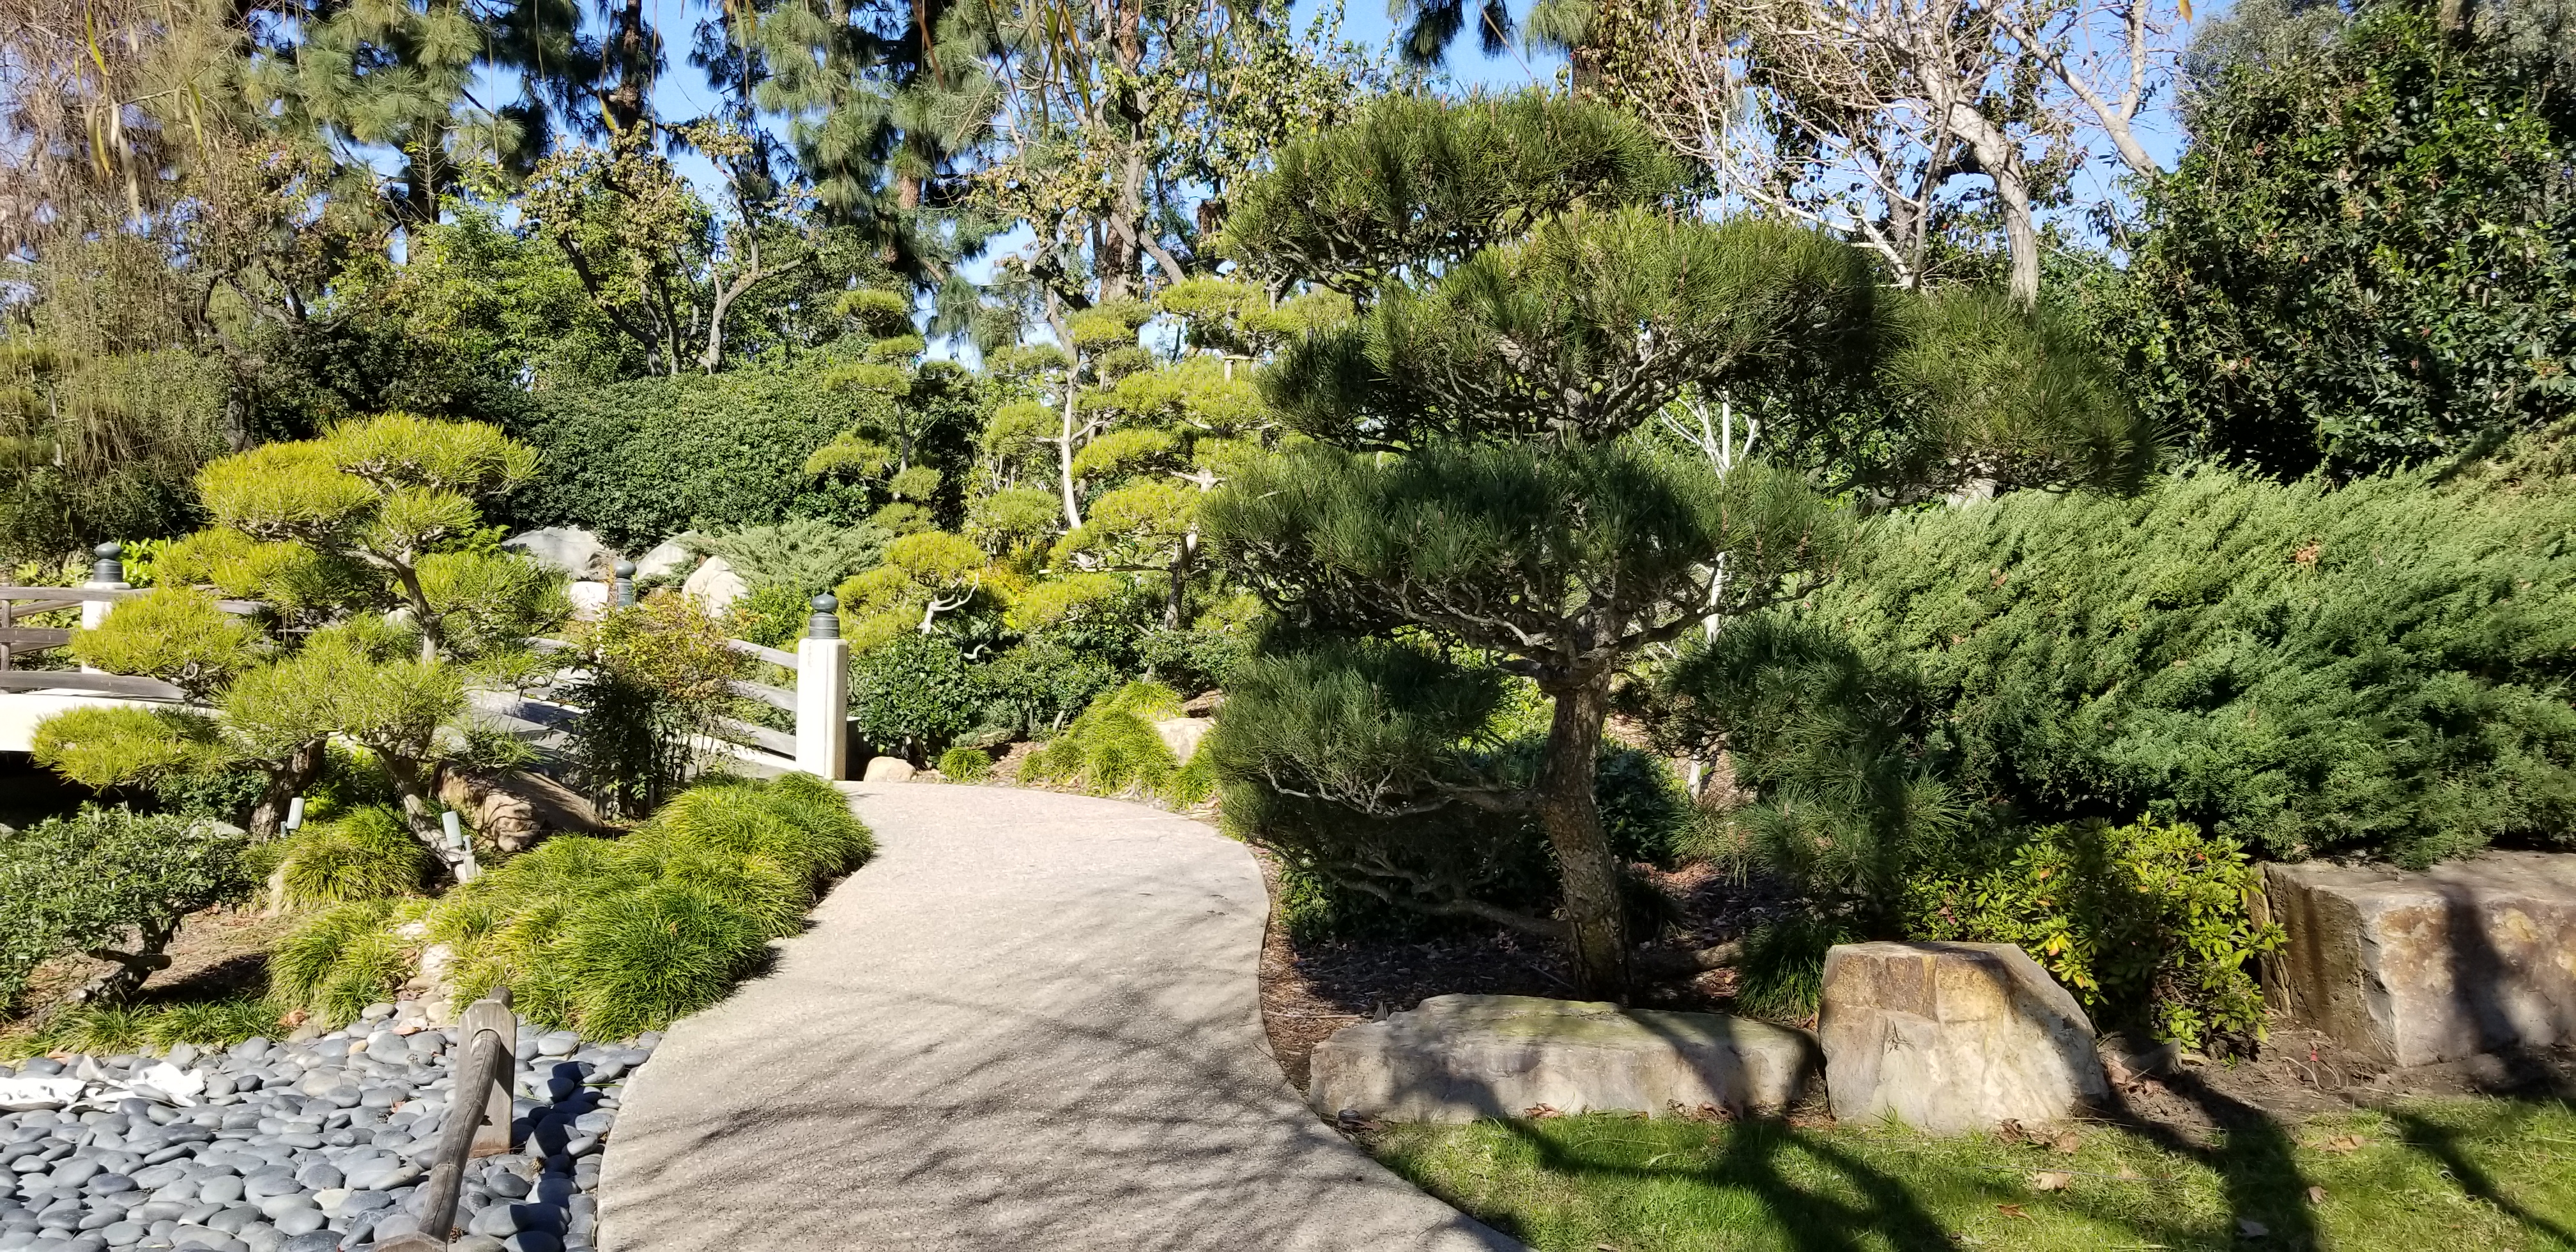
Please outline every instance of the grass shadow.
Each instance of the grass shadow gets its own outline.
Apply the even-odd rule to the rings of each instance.
[[[2398,1129],[2400,1142],[2438,1163],[2463,1192],[2499,1210],[2532,1231],[2543,1233],[2567,1245],[2576,1246],[2576,1229],[2533,1212],[2505,1192],[2489,1172],[2460,1146],[2458,1129],[2439,1125],[2430,1119],[2408,1111],[2392,1109],[2384,1112]]]
[[[2216,1089],[2186,1069],[2163,1079],[2165,1087],[2193,1103],[2217,1129],[2216,1142],[2199,1142],[2168,1125],[2121,1112],[2111,1120],[2168,1151],[2195,1161],[2219,1176],[2231,1222],[2241,1236],[2261,1239],[2266,1247],[2300,1250],[2321,1248],[2321,1235],[2307,1195],[2310,1183],[2295,1161],[2295,1136],[2278,1118]]]
[[[1950,1236],[1900,1179],[1780,1120],[1750,1120],[1733,1124],[1716,1159],[1704,1165],[1666,1169],[1588,1159],[1521,1120],[1499,1122],[1527,1144],[1549,1170],[1570,1177],[1614,1177],[1641,1180],[1688,1175],[1715,1186],[1743,1191],[1765,1207],[1797,1252],[1861,1252],[1863,1235],[1876,1235],[1900,1250],[1952,1248]],[[1799,1152],[1832,1171],[1860,1197],[1855,1202],[1795,1182],[1781,1164],[1784,1154]],[[1519,1238],[1526,1233],[1496,1226]]]

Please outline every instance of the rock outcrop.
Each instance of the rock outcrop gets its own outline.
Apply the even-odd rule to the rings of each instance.
[[[869,760],[864,770],[862,782],[909,782],[916,772],[911,764],[901,758],[889,756],[878,756]]]
[[[576,579],[606,578],[616,557],[593,532],[577,527],[547,527],[518,534],[503,540],[501,546],[525,552],[540,564]]]
[[[682,585],[683,593],[697,602],[703,612],[711,617],[721,616],[739,599],[749,593],[747,584],[722,557],[711,557],[687,576]]]
[[[2008,1119],[2033,1125],[2063,1118],[2108,1098],[2109,1090],[2091,1022],[2070,994],[2015,945],[1881,942],[1835,946],[1826,956],[1819,1030],[1833,1112],[1840,1119],[1868,1121],[1889,1117],[1931,1133],[1959,1133],[1995,1127]]]
[[[1781,1109],[1798,1098],[1814,1073],[1819,1054],[1814,1039],[1795,1029],[1714,1014],[1621,1009],[1613,1004],[1512,996],[1446,995],[1425,1000],[1414,1010],[1344,1029],[1312,1053],[1309,1097],[1313,1108],[1330,1119],[1348,1112],[1388,1120],[1451,1122],[1521,1115],[1540,1105],[1560,1112],[1633,1111],[1655,1114],[1712,1107],[1732,1112]]]
[[[2266,993],[2275,1006],[2335,1038],[2347,1051],[2386,1064],[2408,1066],[2576,1042],[2576,856],[2531,852],[2493,852],[2420,871],[2321,862],[2265,865],[2267,904],[2289,934],[2286,948],[2265,962]]]

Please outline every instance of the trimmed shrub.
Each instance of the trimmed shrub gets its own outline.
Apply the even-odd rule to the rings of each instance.
[[[745,371],[636,380],[602,387],[553,389],[539,394],[537,410],[511,423],[510,432],[541,452],[538,474],[510,498],[506,512],[522,526],[579,525],[592,529],[614,546],[631,551],[690,529],[713,531],[776,523],[791,517],[817,517],[845,525],[862,521],[874,510],[864,484],[812,479],[803,472],[807,459],[850,425],[886,421],[892,402],[864,389],[826,389],[810,377]]]
[[[1973,795],[1987,818],[2183,821],[2277,859],[2360,854],[2417,866],[2502,842],[2565,848],[2576,835],[2576,714],[2567,701],[2576,650],[2576,488],[2546,477],[2495,488],[2413,474],[2370,479],[2338,490],[2206,470],[2176,477],[2135,500],[2019,492],[1976,507],[1934,509],[1876,522],[1843,576],[1794,617],[1736,624],[1676,668],[1666,682],[1665,736],[1703,750],[1723,740],[1771,811],[1804,804],[1845,829],[1877,832],[1893,843],[1867,879],[1876,898],[1891,901],[1915,844],[1954,838]]]
[[[308,907],[390,899],[419,892],[432,869],[426,848],[410,834],[399,812],[383,805],[361,807],[334,821],[310,824],[286,840],[279,861],[286,905]]]
[[[36,966],[59,955],[116,950],[124,968],[93,986],[94,997],[112,1002],[138,989],[153,970],[168,963],[160,956],[187,914],[242,896],[251,884],[242,867],[247,840],[237,832],[177,816],[140,815],[123,808],[88,807],[74,817],[49,819],[22,831],[0,835],[0,1010],[16,1004]]]
[[[2247,901],[2260,888],[2259,875],[2239,846],[2184,825],[2087,821],[2036,829],[2011,850],[1989,849],[1985,864],[1935,868],[1910,883],[1906,906],[1910,932],[1923,939],[2017,943],[2068,988],[2100,1025],[2143,1029],[2157,1039],[2197,1049],[2219,1037],[2260,1037],[2265,1006],[2247,964],[2285,941],[2279,927],[2252,922]]]
[[[982,685],[955,641],[945,635],[905,632],[852,658],[850,704],[856,732],[879,751],[924,761],[976,723]]]
[[[990,754],[981,749],[960,746],[951,748],[941,754],[937,763],[938,771],[952,783],[978,783],[992,774],[993,762]]]

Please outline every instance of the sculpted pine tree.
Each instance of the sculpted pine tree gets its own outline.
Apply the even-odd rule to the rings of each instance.
[[[1229,816],[1351,888],[1425,911],[1485,917],[1566,941],[1584,994],[1624,999],[1631,985],[1631,939],[1620,906],[1620,870],[1595,800],[1596,766],[1613,687],[1642,649],[1806,592],[1832,573],[1845,534],[1839,513],[1789,470],[1654,438],[1647,425],[1696,395],[1801,394],[1821,376],[1872,402],[1917,473],[2117,473],[2135,468],[2135,423],[2028,392],[1993,356],[2043,339],[1979,321],[2020,316],[1999,300],[1906,317],[1857,249],[1808,230],[1747,221],[1713,224],[1656,206],[1636,188],[1654,158],[1529,161],[1546,185],[1504,186],[1480,168],[1481,195],[1554,207],[1538,215],[1476,204],[1430,165],[1388,169],[1403,151],[1476,140],[1540,153],[1557,141],[1651,155],[1652,143],[1607,110],[1538,97],[1423,114],[1411,105],[1281,158],[1282,174],[1246,204],[1261,229],[1233,237],[1249,269],[1319,280],[1376,274],[1357,321],[1303,339],[1261,376],[1265,398],[1313,442],[1247,469],[1206,511],[1219,552],[1286,622],[1230,693],[1216,745]],[[1479,838],[1465,813],[1538,823],[1563,879],[1557,918],[1530,917],[1477,897],[1472,881],[1440,871],[1447,841]],[[1507,676],[1528,678],[1554,705],[1535,768],[1489,737]],[[1956,335],[1975,346],[1967,374],[1947,374],[1923,337]],[[1944,416],[1898,426],[1935,396]],[[1586,168],[1602,172],[1597,188],[1566,180]],[[1424,237],[1431,208],[1453,228]],[[1332,274],[1296,271],[1326,257]],[[1921,456],[1937,440],[1955,455]]]

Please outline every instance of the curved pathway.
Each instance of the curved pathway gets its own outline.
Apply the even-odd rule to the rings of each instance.
[[[1267,896],[1251,854],[1202,824],[1135,804],[1015,789],[908,783],[851,786],[882,853],[820,904],[812,931],[786,943],[778,968],[715,1008],[677,1024],[629,1086],[600,1185],[604,1252],[689,1252],[744,1249],[1171,1249],[1489,1252],[1519,1247],[1388,1173],[1307,1111],[1271,1059],[1257,1013],[1257,968]]]

